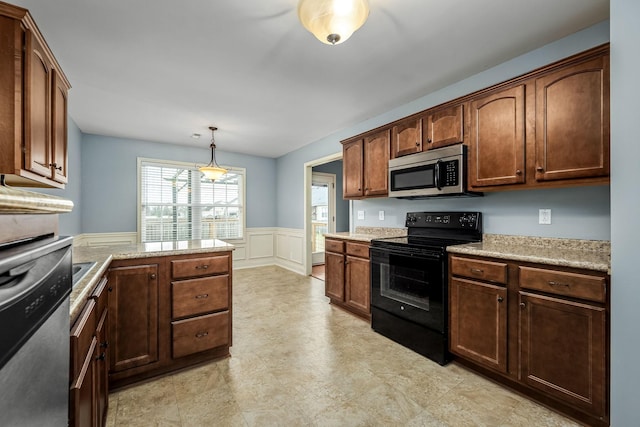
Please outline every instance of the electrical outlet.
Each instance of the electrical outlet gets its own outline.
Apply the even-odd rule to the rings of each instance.
[[[361,210],[357,211],[357,219],[360,220],[364,220],[365,218],[365,212],[364,210]]]
[[[539,209],[539,224],[547,225],[551,224],[551,209]]]
[[[385,211],[381,210],[379,212],[379,220],[382,220],[380,221],[384,220],[385,217],[384,212]]]

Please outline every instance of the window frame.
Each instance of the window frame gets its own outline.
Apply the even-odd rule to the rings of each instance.
[[[191,169],[198,169],[197,163],[141,157],[137,157],[137,203],[137,216],[136,220],[137,224],[137,242],[142,243],[142,199],[141,195],[142,191],[142,163],[154,163],[162,166]],[[234,244],[241,244],[246,242],[246,220],[247,216],[246,195],[246,168],[229,166],[221,166],[226,169],[242,176],[242,183],[241,187],[242,195],[241,207],[243,212],[241,224],[243,237],[238,239],[223,239],[217,238],[215,239]]]

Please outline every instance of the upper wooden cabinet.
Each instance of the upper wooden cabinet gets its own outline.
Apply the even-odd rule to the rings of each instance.
[[[0,130],[0,174],[4,174],[7,183],[18,186],[35,186],[64,188],[67,178],[67,93],[71,86],[27,10],[0,2],[0,73],[3,77],[0,81],[0,118],[3,124]]]
[[[471,127],[469,165],[470,186],[475,187],[523,183],[525,179],[525,85],[514,86],[471,101],[470,105],[471,115]]]
[[[435,110],[428,115],[426,119],[427,123],[423,128],[423,136],[422,140],[426,142],[426,149],[433,149],[463,142],[464,138],[464,106],[461,104],[456,106]]]
[[[542,181],[607,176],[609,172],[609,56],[605,55],[585,62],[570,66],[535,80],[536,104],[536,125],[535,176],[537,180]]]
[[[388,195],[388,171],[389,149],[389,130],[385,129],[360,138],[343,142],[343,199],[359,199],[367,197],[379,197]]]
[[[419,152],[464,142],[464,104],[459,104],[452,106],[430,110],[422,114],[401,120],[393,124],[391,130],[391,159]]]
[[[423,121],[422,117],[412,117],[395,123],[391,129],[391,143],[392,147],[391,156],[393,158],[399,157],[410,154],[421,152],[423,149],[423,139],[422,125]]]

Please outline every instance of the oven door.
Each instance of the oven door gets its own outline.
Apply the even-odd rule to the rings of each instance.
[[[375,247],[370,249],[371,285],[371,305],[394,315],[443,333],[446,332],[447,301],[446,288],[446,257],[443,252],[425,253],[419,254],[406,251]]]

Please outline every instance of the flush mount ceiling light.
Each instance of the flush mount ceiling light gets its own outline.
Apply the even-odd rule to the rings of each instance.
[[[227,170],[219,166],[216,161],[215,154],[216,145],[215,144],[214,133],[217,129],[217,127],[209,127],[212,133],[210,148],[211,148],[211,160],[208,165],[200,167],[199,170],[208,179],[214,181],[219,178],[223,175],[227,173]]]
[[[298,6],[298,15],[300,20],[304,27],[323,43],[332,45],[339,44],[345,41],[357,30],[364,24],[368,17],[369,13],[369,7],[368,0],[300,0]]]

